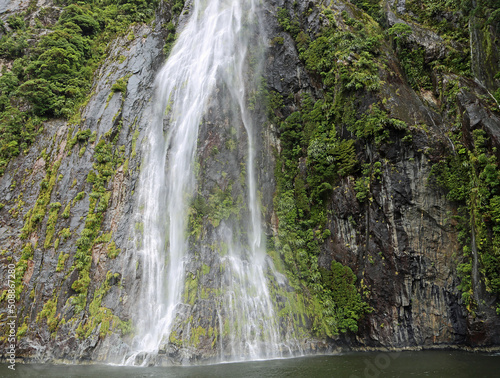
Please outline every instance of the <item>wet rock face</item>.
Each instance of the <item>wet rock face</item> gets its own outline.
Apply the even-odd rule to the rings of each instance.
[[[0,196],[6,205],[1,212],[0,247],[16,260],[20,257],[25,244],[30,242],[36,245],[23,278],[23,288],[18,305],[19,328],[24,323],[31,325],[25,337],[20,339],[19,350],[20,355],[40,358],[91,359],[101,360],[107,357],[110,346],[117,350],[122,342],[117,336],[110,336],[103,342],[98,325],[85,340],[76,335],[77,326],[88,318],[88,309],[94,293],[105,283],[107,271],[117,272],[120,278],[113,278],[100,306],[107,308],[124,321],[129,319],[134,300],[129,300],[130,293],[135,294],[137,281],[120,277],[135,277],[136,267],[127,268],[126,255],[133,215],[134,193],[140,167],[142,131],[149,126],[151,100],[153,96],[155,76],[164,59],[163,48],[165,33],[159,27],[155,30],[148,26],[137,25],[133,31],[137,37],[132,40],[122,37],[109,46],[109,56],[96,74],[93,91],[78,123],[71,124],[58,120],[46,122],[42,133],[27,154],[12,161],[0,182]],[[78,314],[68,299],[76,294],[71,285],[79,278],[77,269],[70,269],[74,262],[77,244],[88,216],[92,184],[86,180],[90,172],[95,172],[95,150],[98,140],[113,140],[113,153],[125,156],[105,188],[110,194],[107,210],[100,228],[100,235],[109,233],[119,252],[117,257],[109,257],[109,243],[97,243],[92,249],[89,290],[85,311]],[[61,204],[51,245],[45,247],[48,211],[37,230],[26,240],[19,239],[27,211],[33,208],[43,189],[40,184],[48,175],[55,163],[59,164],[49,202]],[[58,298],[53,317],[75,320],[59,326],[57,336],[47,329],[46,321],[38,317],[46,302],[53,298]],[[77,142],[69,149],[68,144],[78,131],[89,130],[92,137]],[[111,91],[112,84],[125,77],[129,80],[124,93]],[[61,215],[68,205],[68,216]],[[2,278],[7,274],[2,265]],[[62,238],[65,229],[70,233]]]
[[[403,153],[383,175],[380,183],[376,184],[373,203],[369,207],[365,206],[361,219],[368,230],[369,238],[361,243],[357,240],[349,240],[341,234],[339,242],[347,241],[355,245],[367,245],[364,251],[369,262],[364,266],[366,283],[371,289],[371,300],[377,308],[366,320],[366,326],[370,328],[369,334],[365,336],[363,342],[373,345],[381,344],[395,347],[454,343],[462,341],[464,336],[465,311],[456,308],[461,295],[456,288],[455,262],[453,256],[459,247],[448,218],[453,209],[440,193],[429,187],[428,180],[430,165],[424,156],[415,156],[412,150],[407,153]],[[344,219],[338,219],[337,223],[347,230],[353,226]],[[352,229],[347,235],[355,234]],[[347,248],[346,253],[352,252]]]
[[[0,200],[5,206],[0,211],[0,250],[9,251],[1,255],[0,279],[5,279],[7,262],[19,260],[26,242],[35,245],[22,280],[23,288],[18,304],[18,326],[29,324],[27,333],[19,339],[19,353],[24,356],[43,359],[88,359],[100,361],[125,355],[129,350],[131,335],[117,330],[102,333],[104,322],[82,332],[77,328],[91,322],[90,305],[99,289],[106,286],[99,308],[108,309],[124,322],[133,318],[140,293],[141,267],[133,257],[136,247],[132,238],[137,209],[136,204],[144,131],[151,123],[155,76],[162,64],[165,33],[159,25],[170,20],[170,8],[162,2],[155,27],[135,25],[135,39],[119,38],[110,48],[109,56],[96,74],[93,91],[77,125],[54,119],[44,123],[44,130],[27,154],[13,160],[0,180]],[[391,134],[389,142],[379,146],[369,145],[366,151],[357,146],[357,153],[383,162],[380,179],[372,184],[372,201],[361,202],[357,199],[352,178],[344,178],[326,203],[330,214],[327,225],[332,235],[321,248],[318,264],[327,269],[334,259],[352,268],[369,294],[367,301],[374,311],[362,320],[357,334],[329,342],[354,347],[399,347],[459,344],[486,346],[500,343],[498,316],[487,312],[473,319],[462,302],[457,271],[461,247],[458,242],[453,217],[457,209],[432,182],[430,172],[437,155],[451,148],[443,133],[450,127],[433,93],[416,93],[403,81],[396,57],[388,56],[388,69],[379,72],[387,84],[380,91],[387,97],[391,116],[411,124],[427,124],[430,132],[414,132],[412,143],[403,142],[397,133]],[[230,191],[234,198],[245,195],[245,188],[240,182],[247,141],[241,125],[229,125],[230,116],[220,109],[224,99],[214,99],[211,111],[200,129],[198,193],[207,199],[216,188]],[[268,86],[284,98],[284,108],[273,110],[278,118],[284,119],[299,107],[301,95],[308,93],[314,98],[321,98],[323,89],[319,78],[307,71],[299,57],[295,41],[277,22],[278,8],[292,9],[292,1],[272,0],[265,3],[264,27],[269,39],[269,47],[263,69]],[[100,235],[111,233],[111,239],[92,247],[89,290],[85,310],[80,313],[69,299],[76,294],[72,286],[79,276],[73,265],[79,239],[88,217],[92,184],[86,181],[96,162],[95,150],[100,137],[113,141],[113,153],[124,157],[107,183],[110,199],[100,230]],[[178,310],[185,317],[192,316],[203,329],[215,328],[217,312],[215,291],[223,285],[226,278],[217,268],[221,265],[221,245],[215,254],[211,244],[222,230],[205,221],[202,234],[191,238],[193,256],[187,269],[194,272],[208,268],[200,279],[199,286],[214,292]],[[279,125],[266,123],[263,117],[257,120],[260,143],[257,147],[257,174],[261,192],[265,233],[270,237],[276,233],[276,215],[273,208],[275,153],[280,150]],[[498,115],[486,107],[479,97],[488,95],[480,86],[470,81],[457,97],[463,116],[462,123],[464,138],[471,138],[472,129],[483,128],[500,150],[500,121]],[[59,165],[48,204],[60,202],[62,209],[55,225],[54,240],[46,247],[49,210],[28,240],[19,239],[28,211],[34,207],[43,189],[42,184],[58,161]],[[159,363],[216,357],[212,336],[201,337],[197,349],[187,349],[167,340],[159,353]],[[424,47],[428,56],[441,56],[446,52],[439,36],[414,25],[414,42]],[[308,12],[303,27],[312,37],[321,27],[319,1],[297,1],[296,12]],[[405,0],[396,0],[385,3],[389,23],[396,23],[405,11]],[[67,147],[78,129],[91,131],[96,137]],[[127,75],[126,92],[112,92],[111,85]],[[47,301],[57,298],[53,314],[41,316]],[[351,8],[340,1],[327,1],[338,13]],[[49,319],[72,319],[57,326],[57,332],[50,328]],[[23,2],[12,1],[3,6],[10,11]],[[181,321],[175,329],[177,336],[186,331]],[[119,252],[115,258],[110,252],[112,240]],[[283,43],[271,43],[275,36],[283,37]],[[62,211],[69,205],[69,217],[62,216]],[[1,302],[0,313],[6,314],[5,302]],[[119,274],[107,280],[107,271]],[[233,154],[234,142],[242,153]],[[70,235],[63,238],[63,229],[69,229]],[[242,209],[242,217],[248,216],[248,209]]]
[[[406,144],[397,133],[391,135],[391,141],[380,146],[368,145],[367,150],[358,152],[358,156],[370,156],[370,161],[383,161],[381,178],[372,185],[373,200],[368,203],[360,203],[356,198],[353,179],[344,179],[334,192],[327,206],[332,215],[327,219],[332,238],[323,245],[319,263],[327,269],[334,260],[350,266],[370,293],[368,300],[374,311],[365,317],[355,338],[340,338],[352,346],[374,346],[397,347],[459,344],[474,346],[498,345],[499,336],[495,328],[500,320],[490,309],[474,320],[463,304],[457,273],[462,247],[457,240],[456,222],[452,216],[457,213],[457,205],[447,200],[445,194],[433,181],[430,169],[439,157],[453,152],[453,143],[443,136],[450,125],[446,115],[438,107],[443,105],[434,93],[416,92],[406,84],[396,56],[388,56],[389,71],[380,74],[384,79],[384,85],[381,89],[391,116],[403,120],[409,125],[426,124],[430,129],[426,132],[414,132],[412,142]],[[283,36],[283,43],[270,48],[267,76],[270,87],[285,97],[284,117],[299,109],[298,104],[302,93],[322,96],[316,78],[304,70],[295,47],[288,34],[279,28],[270,29],[269,34]],[[472,130],[482,128],[491,139],[493,146],[497,146],[500,121],[497,113],[478,98],[489,96],[482,86],[468,81],[463,83],[464,89],[457,95],[457,102],[463,114],[462,127],[464,138],[472,140]],[[424,58],[430,60],[443,58],[449,49],[439,35],[412,22],[411,42],[425,50]],[[406,12],[405,1],[383,2],[389,26],[405,21],[398,17]],[[309,2],[292,3],[284,1],[275,4],[297,15],[312,6]],[[319,28],[318,18],[310,17],[304,21],[303,29],[313,35]],[[335,11],[351,10],[343,2],[332,2]],[[444,85],[459,78],[452,75],[436,78]],[[484,295],[484,300],[489,303],[492,299]],[[316,15],[314,6],[311,15]]]
[[[482,25],[479,19],[473,17],[471,20],[471,37],[472,59],[472,68],[475,78],[485,87],[491,91],[497,90],[500,83],[500,79],[497,74],[498,72],[498,64],[500,56],[500,48],[499,41],[500,28],[496,25]]]

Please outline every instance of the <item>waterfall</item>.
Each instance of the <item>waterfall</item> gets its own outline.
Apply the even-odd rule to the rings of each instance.
[[[215,308],[214,324],[218,334],[213,338],[218,360],[277,357],[293,349],[287,337],[283,337],[269,287],[270,275],[274,282],[283,283],[283,279],[275,272],[270,258],[266,256],[258,197],[255,167],[256,132],[252,117],[247,108],[248,47],[250,39],[259,33],[258,0],[194,0],[190,6],[190,13],[167,62],[158,75],[153,118],[146,136],[147,142],[139,186],[139,220],[136,224],[135,239],[142,285],[135,322],[135,335],[132,348],[134,352],[123,361],[127,364],[150,364],[155,362],[160,350],[179,335],[174,329],[183,331],[182,347],[189,348],[188,340],[199,325],[193,323],[194,303],[186,303],[187,273],[193,258],[187,234],[189,208],[196,193],[197,182],[195,172],[199,134],[209,106],[221,88],[225,88],[234,123],[241,125],[246,134],[245,199],[246,218],[243,231],[232,222],[222,221],[216,228],[219,242],[227,246],[227,253],[214,259],[220,266],[219,294],[211,296],[210,309]]]

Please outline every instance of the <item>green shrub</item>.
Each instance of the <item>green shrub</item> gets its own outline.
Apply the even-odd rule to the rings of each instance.
[[[134,0],[123,0],[115,1],[107,0],[91,1],[55,0],[63,9],[56,23],[52,25],[46,25],[45,33],[40,33],[41,24],[33,28],[26,25],[23,14],[11,15],[7,21],[9,31],[2,22],[0,27],[5,33],[0,40],[0,58],[13,59],[11,71],[4,64],[0,78],[0,176],[4,171],[6,166],[10,160],[29,147],[42,120],[40,117],[71,117],[83,102],[91,86],[92,74],[105,56],[107,46],[117,35],[129,32],[129,26],[135,22],[144,22],[152,18],[158,1]],[[119,84],[112,89],[124,92],[126,87]],[[182,1],[176,0],[176,6],[183,5]]]
[[[355,285],[356,277],[350,268],[334,260],[331,265],[331,270],[324,269],[320,269],[321,275],[325,288],[330,291],[333,304],[333,308],[328,308],[327,312],[332,315],[332,319],[327,319],[327,323],[335,325],[333,333],[352,331],[357,333],[358,327],[357,323],[363,314],[370,311],[370,309],[363,300]]]
[[[111,90],[113,93],[116,92],[120,92],[125,93],[127,88],[128,82],[128,77],[124,77],[117,80],[117,82],[112,85]]]
[[[11,29],[17,30],[24,29],[26,26],[23,16],[23,14],[17,14],[15,15],[9,16],[7,19],[7,23]]]

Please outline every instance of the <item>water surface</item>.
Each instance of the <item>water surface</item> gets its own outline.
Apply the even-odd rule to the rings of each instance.
[[[299,358],[258,361],[198,366],[149,367],[145,368],[102,365],[28,365],[16,364],[16,372],[11,372],[6,365],[0,365],[0,377],[74,378],[85,377],[126,378],[131,377],[143,378],[150,377],[182,378],[186,377],[247,377],[256,378],[271,377],[275,378],[288,377],[368,377],[442,377],[446,378],[471,377],[500,377],[500,354],[473,353],[453,351],[422,351],[420,352],[383,353],[372,352],[368,353],[352,353],[329,356],[315,356]]]

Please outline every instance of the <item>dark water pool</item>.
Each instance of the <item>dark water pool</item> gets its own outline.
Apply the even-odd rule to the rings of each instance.
[[[315,356],[298,358],[221,364],[201,366],[171,367],[149,367],[145,368],[102,365],[29,365],[17,364],[15,373],[8,369],[6,365],[0,365],[0,377],[73,378],[82,377],[116,378],[141,377],[252,377],[256,378],[271,377],[303,377],[307,378],[320,377],[364,377],[368,378],[381,377],[447,377],[451,378],[464,377],[500,377],[500,354],[472,353],[453,351],[422,351],[418,352],[385,353],[385,352],[356,353],[328,356]]]

